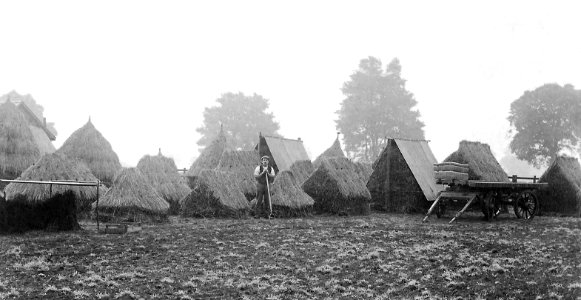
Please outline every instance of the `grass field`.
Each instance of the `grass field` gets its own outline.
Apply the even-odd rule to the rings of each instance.
[[[527,222],[505,214],[493,222],[485,222],[476,214],[467,214],[453,224],[447,224],[447,220],[433,218],[427,223],[421,223],[422,215],[373,214],[359,217],[317,217],[269,220],[259,219],[229,220],[173,218],[169,224],[143,227],[141,231],[125,234],[99,234],[91,230],[68,233],[33,232],[22,235],[0,236],[0,299],[24,298],[91,299],[138,299],[142,298],[203,299],[439,299],[581,299],[581,218],[538,217]]]

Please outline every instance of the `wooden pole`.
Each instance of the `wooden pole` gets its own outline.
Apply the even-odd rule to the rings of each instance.
[[[422,222],[426,222],[428,218],[432,212],[438,204],[441,198],[441,195],[439,195],[435,200],[433,204],[431,206],[426,214],[426,215],[422,221]]]
[[[454,219],[457,219],[470,205],[477,197],[476,195],[472,197],[463,208],[462,210],[458,212],[455,216],[449,223],[450,224],[456,220]]]

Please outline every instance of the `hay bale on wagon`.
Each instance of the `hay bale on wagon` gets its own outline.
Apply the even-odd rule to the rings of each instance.
[[[320,165],[306,181],[302,185],[303,190],[315,200],[314,206],[314,210],[320,213],[345,214],[353,215],[362,214],[368,214],[370,211],[370,202],[371,196],[365,184],[357,172],[357,168],[354,163],[345,158],[324,158]]]
[[[35,143],[34,137],[30,129],[26,118],[10,100],[0,104],[0,178],[5,179],[16,179],[25,170],[37,161],[40,157],[40,153],[39,149]],[[0,183],[0,189],[4,187],[4,184]]]
[[[338,132],[336,139],[332,145],[314,160],[313,164],[315,168],[319,166],[322,160],[326,158],[341,157],[345,158],[346,157],[343,151],[342,151],[339,139],[339,134]]]
[[[257,196],[256,181],[254,177],[254,170],[260,163],[260,158],[257,151],[253,150],[248,151],[224,151],[216,169],[223,172],[226,172],[235,174],[235,178],[242,192],[249,201]]]
[[[76,197],[73,191],[68,190],[63,193],[59,193],[41,201],[32,201],[24,195],[18,195],[14,198],[10,200],[6,200],[0,199],[0,232],[25,232],[31,230],[49,230],[64,231],[81,229],[77,221],[76,208]]]
[[[157,222],[162,222],[167,220],[170,204],[159,195],[148,182],[145,176],[136,168],[127,168],[120,171],[115,177],[113,184],[107,193],[97,202],[93,203],[93,209],[99,211],[99,217],[106,221]]]
[[[540,182],[549,183],[549,187],[540,194],[540,207],[543,212],[554,212],[566,215],[581,217],[581,167],[578,160],[572,157],[562,156],[558,156],[540,178]]]
[[[200,171],[194,187],[188,196],[181,200],[181,215],[185,217],[232,217],[239,218],[247,216],[250,210],[249,204],[237,183],[236,174],[210,169]]]
[[[492,153],[489,145],[479,142],[461,141],[458,150],[448,156],[443,162],[454,162],[469,165],[469,180],[477,180],[495,182],[509,182],[508,176]]]
[[[12,182],[6,187],[5,191],[7,200],[11,201],[20,197],[26,198],[28,202],[39,203],[51,198],[56,195],[71,191],[75,200],[76,212],[79,214],[88,213],[90,209],[90,204],[97,199],[97,188],[92,186],[80,186],[58,185],[40,184],[20,183]],[[98,180],[89,170],[84,163],[74,160],[69,159],[58,153],[46,154],[21,174],[18,180],[41,181],[88,181],[95,182]]]
[[[291,165],[290,170],[293,174],[293,178],[295,179],[296,183],[299,187],[306,181],[315,170],[315,169],[313,165],[310,160],[301,160],[295,162]]]
[[[84,162],[91,171],[93,175],[103,182],[106,186],[111,186],[114,177],[117,172],[121,170],[122,166],[116,153],[112,149],[111,145],[95,127],[90,120],[82,127],[74,132],[63,144],[57,151],[72,159],[77,159]]]
[[[388,139],[387,144],[374,163],[374,168],[367,183],[372,199],[372,207],[377,210],[396,212],[423,212],[429,204],[428,200],[432,202],[443,188],[435,183],[433,169],[433,164],[437,162],[427,142],[427,141],[418,140]]]
[[[190,193],[190,189],[182,177],[178,174],[176,165],[173,159],[162,155],[160,150],[157,156],[146,155],[139,160],[137,167],[145,177],[148,182],[164,200],[166,200],[170,205],[168,213],[171,215],[176,215],[180,212],[179,201]]]

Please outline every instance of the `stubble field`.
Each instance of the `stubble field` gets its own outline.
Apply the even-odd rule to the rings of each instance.
[[[0,236],[0,299],[160,299],[439,299],[581,299],[581,218],[538,217],[530,221],[517,220],[514,216],[504,215],[492,222],[482,221],[479,214],[467,214],[453,224],[447,224],[447,219],[431,218],[428,223],[421,223],[422,215],[373,214],[369,216],[347,217],[311,217],[299,219],[255,219],[229,220],[172,218],[169,224],[143,227],[141,231],[124,234],[99,234],[92,230],[67,233],[33,232],[22,235]]]

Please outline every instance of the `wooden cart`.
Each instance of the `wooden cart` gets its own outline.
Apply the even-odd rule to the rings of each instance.
[[[512,206],[515,214],[517,218],[532,219],[539,212],[539,202],[535,192],[547,188],[548,183],[536,183],[536,177],[530,178],[526,178],[514,176],[508,177],[513,180],[510,182],[491,182],[472,180],[468,180],[468,165],[464,165],[455,163],[443,163],[434,165],[435,175],[437,183],[446,185],[445,190],[440,192],[428,211],[423,221],[425,222],[434,211],[439,218],[443,215],[447,207],[451,202],[466,201],[464,207],[451,219],[450,224],[455,220],[473,204],[479,205],[486,219],[489,220],[499,215],[502,211],[506,211],[508,206]],[[530,179],[534,182],[518,182],[518,179]]]

